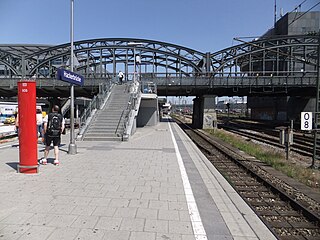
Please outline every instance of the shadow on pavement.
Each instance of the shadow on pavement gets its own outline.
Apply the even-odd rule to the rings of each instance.
[[[17,165],[20,163],[16,162],[8,162],[10,163],[5,163],[12,168],[17,171]]]
[[[160,122],[173,122],[175,121],[171,118],[162,118],[161,117]]]

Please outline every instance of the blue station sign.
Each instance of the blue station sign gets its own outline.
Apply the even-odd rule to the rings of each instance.
[[[57,79],[60,80],[68,82],[72,84],[83,86],[84,82],[84,77],[80,75],[70,71],[63,69],[57,69]]]

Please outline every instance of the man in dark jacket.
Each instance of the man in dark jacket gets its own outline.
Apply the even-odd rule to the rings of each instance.
[[[47,163],[47,159],[50,149],[51,142],[52,144],[53,142],[55,158],[54,163],[55,165],[59,165],[59,147],[61,140],[61,134],[64,130],[65,124],[63,116],[59,113],[59,106],[55,105],[54,105],[52,109],[52,112],[47,115],[44,119],[43,121],[44,125],[45,143],[46,147],[45,146],[44,157],[40,162],[40,163],[46,165]]]

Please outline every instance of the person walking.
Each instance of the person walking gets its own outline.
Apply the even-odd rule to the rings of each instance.
[[[47,163],[47,158],[50,150],[50,146],[53,142],[55,159],[53,163],[56,165],[59,165],[59,146],[61,142],[61,134],[63,131],[65,127],[65,122],[63,117],[59,112],[60,108],[56,105],[54,105],[52,109],[52,112],[47,115],[46,116],[43,120],[45,140],[45,146],[44,157],[40,162],[41,164],[46,165]]]
[[[119,81],[120,85],[121,85],[123,81],[124,75],[122,71],[119,71],[118,78],[119,76]]]

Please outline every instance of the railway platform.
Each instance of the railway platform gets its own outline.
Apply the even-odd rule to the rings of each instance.
[[[148,240],[198,240],[234,239],[238,240],[251,239],[276,239],[269,230],[177,125],[168,119],[153,127],[138,128],[128,142],[109,142],[87,141],[77,142],[78,153],[74,155],[67,155],[69,136],[64,134],[60,151],[60,166],[53,165],[53,150],[49,151],[49,165],[41,166],[38,174],[29,175],[17,173],[16,166],[19,160],[19,151],[14,142],[0,144],[0,239],[30,239],[34,240],[73,239]],[[44,146],[38,144],[39,159],[43,156]]]

